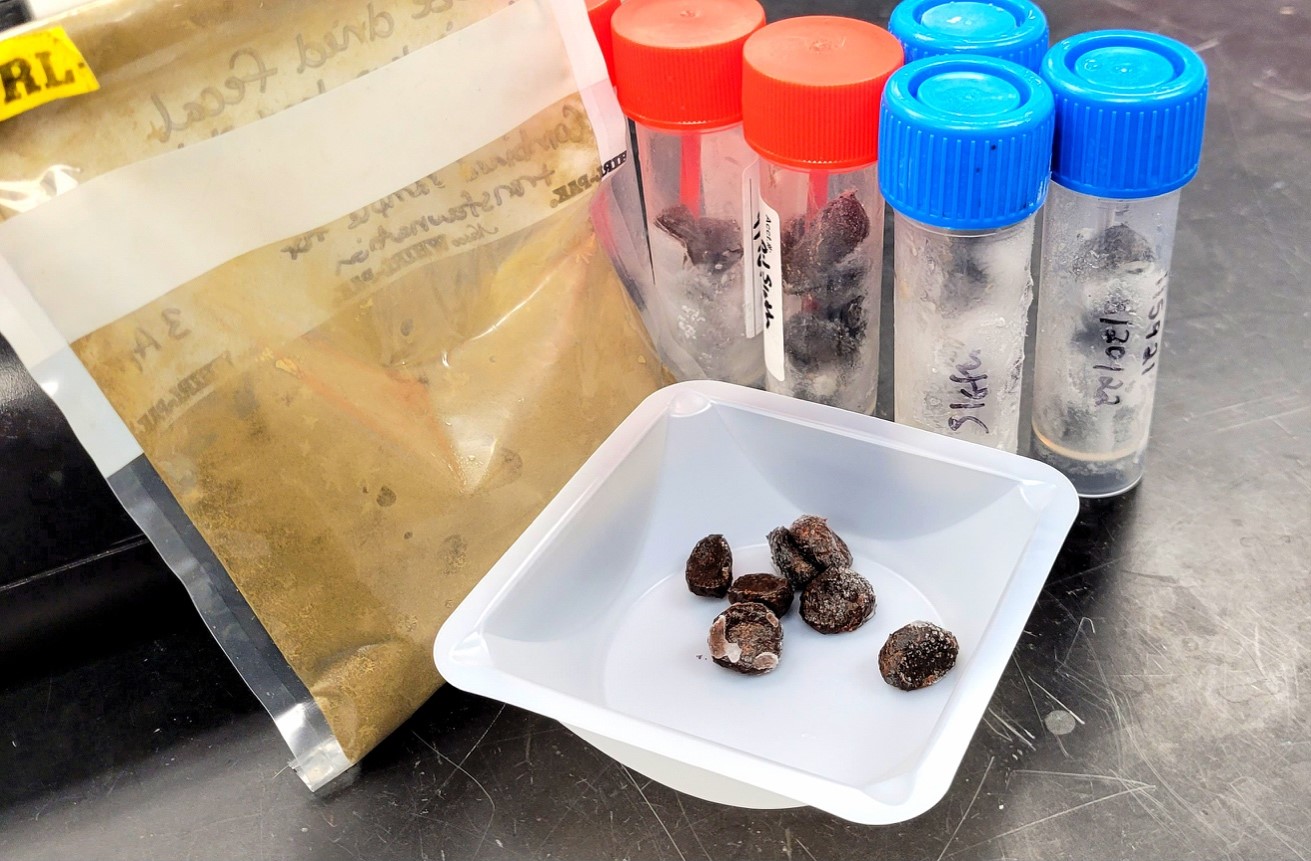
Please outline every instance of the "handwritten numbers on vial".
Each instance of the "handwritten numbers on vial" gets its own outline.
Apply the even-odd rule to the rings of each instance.
[[[1120,374],[1125,370],[1121,362],[1129,350],[1124,345],[1130,341],[1132,324],[1129,320],[1110,317],[1102,317],[1097,321],[1101,327],[1101,340],[1107,345],[1103,351],[1107,361],[1093,365],[1094,370],[1109,372],[1098,376],[1098,384],[1094,396],[1095,406],[1117,405],[1122,402],[1120,395],[1111,393],[1115,390],[1123,388],[1123,380],[1109,374]],[[1122,303],[1119,308],[1124,311]]]
[[[176,308],[166,308],[160,314],[161,326],[148,326],[144,324],[137,326],[133,338],[133,344],[129,351],[129,357],[139,371],[144,373],[146,360],[155,353],[162,352],[165,348],[160,339],[178,341],[191,334],[191,330],[182,322],[182,312]]]
[[[950,382],[962,385],[958,390],[963,401],[950,403],[949,407],[953,410],[969,411],[985,408],[989,390],[987,383],[988,373],[978,373],[982,368],[981,350],[975,349],[969,352],[969,361],[958,363],[955,367],[955,373],[949,376]],[[958,432],[968,423],[972,423],[982,428],[985,434],[991,432],[986,423],[976,415],[965,412],[947,418],[947,426],[953,432]]]
[[[1167,287],[1167,278],[1163,276],[1158,283],[1158,289],[1152,298],[1152,304],[1148,312],[1149,329],[1144,337],[1146,342],[1142,356],[1143,367],[1140,375],[1146,376],[1156,368],[1156,357],[1160,350],[1161,344],[1161,337],[1165,307],[1165,294]]]
[[[1091,369],[1096,372],[1096,387],[1093,393],[1094,406],[1116,406],[1122,403],[1122,393],[1127,381],[1123,376],[1129,372],[1133,358],[1140,358],[1140,376],[1146,376],[1155,370],[1157,357],[1160,351],[1167,281],[1164,275],[1159,281],[1146,316],[1146,331],[1142,332],[1142,323],[1135,323],[1135,312],[1128,301],[1114,300],[1106,304],[1097,320],[1098,343],[1100,354]]]

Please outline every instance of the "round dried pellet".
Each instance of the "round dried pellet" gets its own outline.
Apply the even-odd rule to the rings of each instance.
[[[844,569],[830,569],[814,579],[802,592],[800,610],[801,618],[813,628],[823,634],[845,633],[858,629],[874,614],[876,603],[876,596],[870,583],[858,573]]]
[[[853,564],[853,557],[846,543],[829,527],[826,518],[810,515],[803,515],[794,521],[789,530],[796,544],[804,554],[822,570],[832,568],[848,569]]]
[[[780,622],[773,612],[762,604],[743,602],[732,604],[715,618],[709,633],[708,644],[712,660],[720,666],[748,675],[759,675],[775,669],[780,661],[783,632]]]
[[[951,632],[927,621],[914,621],[896,630],[890,635],[879,653],[879,669],[884,680],[890,685],[906,691],[912,691],[934,684],[955,665],[959,652],[959,642]]]
[[[787,578],[794,590],[801,590],[822,570],[815,562],[808,558],[797,545],[787,527],[779,527],[768,533],[767,538],[773,562],[783,576]]]
[[[711,534],[699,540],[694,547],[686,563],[685,575],[688,588],[694,594],[706,597],[723,598],[727,593],[732,580],[732,553],[729,544],[722,534]]]
[[[738,577],[733,582],[727,594],[730,602],[753,602],[768,607],[778,618],[785,616],[793,602],[794,590],[786,577],[767,573],[753,573]]]

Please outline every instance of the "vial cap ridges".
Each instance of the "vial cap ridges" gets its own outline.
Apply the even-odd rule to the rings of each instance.
[[[671,131],[712,129],[740,122],[742,114],[742,49],[747,37],[765,25],[765,12],[757,0],[630,0],[620,6],[611,19],[617,93],[621,107],[630,118],[645,125]]]
[[[1017,223],[1035,212],[1045,200],[1050,166],[1054,118],[1052,94],[1037,74],[1015,63],[988,57],[944,56],[914,61],[892,75],[885,91],[881,115],[879,146],[879,185],[884,198],[900,213],[924,224],[951,229],[991,229]]]
[[[1199,54],[1180,42],[1158,34],[1124,30],[1106,30],[1082,34],[1059,42],[1045,55],[1041,73],[1053,91],[1057,111],[1052,179],[1069,189],[1094,196],[1112,198],[1142,198],[1168,193],[1185,185],[1196,173],[1200,162],[1208,88],[1207,70]]]
[[[1049,31],[1047,19],[1039,7],[1028,0],[903,0],[892,12],[888,28],[904,46],[906,63],[927,57],[954,54],[990,56],[1014,62],[1036,72],[1048,47]]]
[[[747,141],[757,153],[776,163],[802,169],[848,170],[874,163],[877,156],[877,132],[880,99],[888,77],[902,65],[902,47],[885,29],[863,21],[831,16],[806,16],[775,22],[755,32],[745,43],[743,81],[743,130]]]

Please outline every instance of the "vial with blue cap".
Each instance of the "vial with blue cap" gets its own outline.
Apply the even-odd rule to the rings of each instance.
[[[894,255],[895,419],[899,422],[1012,452],[1017,450],[1027,317],[1032,298],[1031,262],[1035,217],[1046,196],[1052,148],[1053,102],[1050,90],[1037,74],[1017,64],[989,57],[945,56],[914,61],[892,75],[885,91],[880,121],[879,178],[881,191],[895,212]]]
[[[1037,72],[1048,48],[1049,29],[1046,17],[1040,8],[1028,0],[904,0],[893,9],[887,28],[902,43],[907,63],[928,57],[947,55],[989,56],[1011,61]]]
[[[1207,73],[1200,56],[1182,43],[1160,35],[1134,31],[1098,31],[1058,42],[1045,57],[1042,74],[1054,92],[1057,122],[1052,184],[1044,220],[1032,419],[1034,456],[1063,471],[1083,497],[1115,496],[1135,486],[1142,477],[1163,342],[1163,327],[1180,192],[1199,167],[1207,94]]]

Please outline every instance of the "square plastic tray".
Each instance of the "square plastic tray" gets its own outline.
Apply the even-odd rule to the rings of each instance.
[[[809,804],[856,822],[880,825],[906,820],[929,809],[945,794],[1079,507],[1076,493],[1063,475],[1036,461],[833,408],[716,382],[672,385],[646,399],[595,453],[449,618],[434,643],[436,665],[456,686],[558,719],[624,762],[683,791],[749,806]],[[765,534],[805,513],[823,515],[852,548],[857,570],[870,580],[878,597],[874,618],[854,633],[824,636],[808,628],[793,609],[785,618],[781,666],[763,677],[742,676],[712,664],[705,645],[709,625],[728,602],[693,596],[684,585],[683,568],[694,542],[710,533],[724,533],[734,550],[734,575],[772,570]],[[962,649],[956,668],[936,685],[909,694],[892,688],[878,675],[877,654],[889,632],[919,618],[954,631]]]

